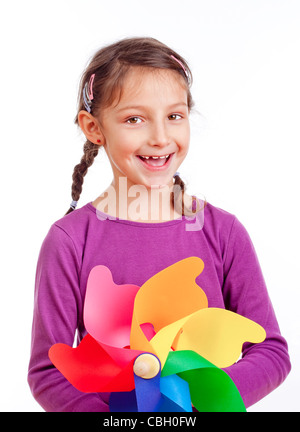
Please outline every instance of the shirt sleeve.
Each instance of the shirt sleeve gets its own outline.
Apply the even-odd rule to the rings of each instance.
[[[83,393],[74,388],[54,366],[47,355],[51,346],[56,343],[65,343],[72,347],[77,326],[79,311],[83,304],[79,287],[80,262],[72,240],[62,228],[54,224],[50,229],[42,245],[38,259],[36,275],[31,350],[28,375],[28,382],[33,395],[37,401],[47,412],[103,412],[109,410],[107,400],[109,394],[91,393]]]
[[[291,368],[288,351],[287,343],[281,334],[273,308],[267,290],[263,275],[253,245],[247,232],[241,223],[236,218],[232,226],[224,259],[224,274],[223,295],[226,308],[246,317],[260,324],[266,330],[266,338],[264,342],[257,344],[244,343],[242,357],[238,362],[223,370],[229,375],[236,385],[247,408],[260,400],[280,385],[288,374]]]

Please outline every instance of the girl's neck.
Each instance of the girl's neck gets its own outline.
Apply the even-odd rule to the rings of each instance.
[[[132,186],[128,189],[125,183],[119,182],[117,188],[113,182],[92,204],[97,210],[110,216],[124,220],[148,223],[158,223],[178,219],[183,216],[174,209],[171,197],[172,190],[168,185],[160,188],[155,187],[147,188],[142,185],[136,185]]]

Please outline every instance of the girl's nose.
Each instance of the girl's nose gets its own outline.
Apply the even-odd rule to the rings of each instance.
[[[149,144],[152,146],[163,147],[167,146],[170,142],[170,139],[167,127],[164,123],[156,123],[152,125],[149,140]]]

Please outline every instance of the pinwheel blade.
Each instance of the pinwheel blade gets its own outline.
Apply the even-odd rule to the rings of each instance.
[[[138,376],[134,374],[135,388],[137,404],[137,408],[139,412],[152,412],[157,411],[161,401],[160,382],[160,372],[153,378],[149,379],[145,379]]]
[[[170,376],[161,377],[160,384],[160,389],[162,394],[162,398],[161,403],[158,410],[160,412],[192,412],[192,407],[190,394],[189,387],[188,383],[177,375],[168,375]]]
[[[109,401],[109,408],[110,412],[138,412],[137,405],[135,389],[130,392],[117,392],[111,393]]]
[[[199,354],[219,368],[225,368],[235,363],[239,358],[242,348],[243,342],[260,343],[266,338],[266,331],[257,323],[245,317],[231,311],[219,308],[207,308],[200,310],[192,316],[183,324],[181,332],[177,336],[172,345],[176,351],[183,350],[192,350]]]
[[[59,343],[52,346],[49,351],[49,358],[56,367],[74,387],[83,392],[98,392],[121,391],[131,391],[134,387],[133,364],[136,353],[131,353],[134,357],[128,361],[126,366],[121,366],[115,362],[112,358],[103,348],[100,344],[88,334],[81,342],[78,347],[74,348],[64,344]],[[131,350],[123,350],[128,352]]]
[[[173,341],[181,327],[187,320],[190,315],[203,308],[207,308],[208,303],[207,298],[203,290],[196,284],[195,280],[203,270],[204,264],[200,258],[194,257],[190,257],[177,262],[161,271],[153,276],[142,285],[135,298],[130,339],[130,345],[132,349],[140,350],[150,352],[159,357],[162,365],[163,366]],[[152,323],[156,334],[150,342],[140,327],[145,323]]]
[[[98,265],[93,268],[90,273],[88,279],[84,307],[84,323],[88,333],[99,342],[113,347],[122,348],[130,345],[130,333],[134,300],[139,287],[132,284],[117,285],[114,281],[111,272],[106,266]]]
[[[190,257],[179,261],[156,274],[146,281],[139,290],[136,296],[134,306],[134,313],[139,324],[148,322],[153,323],[156,333],[162,328],[200,309],[208,307],[208,301],[204,291],[196,284],[195,279],[202,273],[204,266],[203,261],[197,257]]]
[[[175,373],[189,384],[190,393],[192,402],[196,409],[201,412],[245,412],[246,410],[242,399],[235,385],[229,376],[223,371],[193,351],[185,350],[187,351],[180,351],[170,352],[166,363],[162,373],[164,377]]]

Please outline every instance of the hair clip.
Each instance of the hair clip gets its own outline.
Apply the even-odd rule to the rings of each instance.
[[[89,80],[85,85],[83,91],[83,99],[86,110],[90,113],[91,111],[92,100],[94,99],[93,92],[93,84],[94,82],[95,74],[92,74]]]
[[[184,72],[187,77],[188,77],[188,74],[186,69],[182,62],[173,55],[170,56],[180,65]]]
[[[180,177],[180,173],[178,171],[176,172],[175,173],[173,176],[174,179],[175,177],[178,176]]]
[[[92,101],[94,97],[93,96],[93,86],[95,75],[95,73],[91,75],[88,86],[88,95],[90,100]]]
[[[83,100],[86,111],[91,112],[91,101],[89,100],[88,99],[86,95],[86,88],[87,84],[86,84],[83,90]]]

